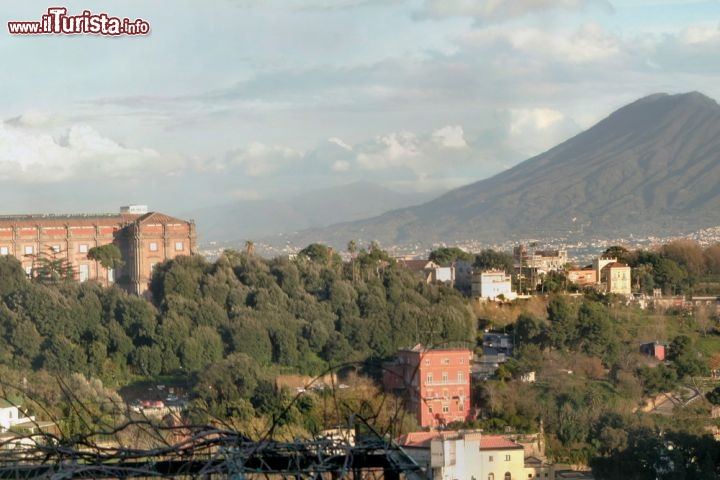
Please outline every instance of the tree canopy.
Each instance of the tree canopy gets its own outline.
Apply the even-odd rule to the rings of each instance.
[[[88,252],[88,258],[99,262],[105,269],[119,269],[125,264],[121,257],[121,251],[115,244],[108,244],[91,248]]]

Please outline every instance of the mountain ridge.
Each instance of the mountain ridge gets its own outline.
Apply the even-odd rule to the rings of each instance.
[[[565,235],[607,237],[622,235],[660,234],[667,231],[687,231],[720,224],[720,107],[716,101],[698,92],[681,94],[653,94],[637,100],[616,110],[592,127],[546,151],[493,176],[452,190],[429,202],[388,212],[370,219],[340,224],[301,235],[299,242],[312,238],[339,245],[351,238],[376,240],[386,245],[410,242],[430,243],[472,238],[482,241],[495,241],[512,238],[533,238]]]
[[[324,227],[342,220],[356,220],[375,216],[387,210],[424,201],[434,197],[438,193],[408,193],[398,192],[368,181],[359,181],[339,186],[312,190],[283,198],[241,200],[231,203],[198,209],[185,213],[185,217],[195,219],[202,242],[223,241],[238,241],[279,234],[285,232]],[[231,221],[240,218],[240,222]]]

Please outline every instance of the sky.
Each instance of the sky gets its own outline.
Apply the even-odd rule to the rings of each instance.
[[[486,178],[544,151],[600,121],[616,109],[650,93],[698,91],[720,100],[720,1],[628,0],[180,0],[165,2],[141,0],[64,2],[68,15],[99,14],[146,21],[151,27],[148,35],[10,35],[6,22],[39,21],[54,4],[30,0],[2,5],[0,45],[0,214],[33,213],[115,212],[120,205],[141,204],[171,214],[240,201],[275,198],[360,181],[375,182],[398,191],[442,191]]]

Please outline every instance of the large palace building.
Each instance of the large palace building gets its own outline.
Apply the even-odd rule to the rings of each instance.
[[[121,207],[119,214],[43,215],[22,215],[0,216],[0,255],[12,255],[20,261],[28,276],[33,276],[35,270],[44,258],[67,260],[72,267],[79,281],[94,280],[104,285],[116,283],[132,293],[142,294],[147,291],[153,269],[156,264],[181,255],[191,255],[197,252],[196,228],[193,222],[179,219],[157,212],[149,212],[145,206]],[[113,244],[119,248],[123,265],[118,271],[105,268],[98,261],[87,258],[90,248]]]

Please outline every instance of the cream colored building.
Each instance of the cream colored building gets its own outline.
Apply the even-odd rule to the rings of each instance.
[[[631,267],[625,264],[617,262],[617,258],[607,257],[600,257],[593,262],[593,267],[597,274],[598,282],[606,293],[611,293],[623,295],[629,295],[632,293],[631,286]]]
[[[608,293],[613,293],[625,295],[631,295],[631,267],[621,263],[613,263],[605,267],[604,276],[604,282],[607,286]]]
[[[495,435],[485,435],[478,431],[448,431],[444,432],[420,432],[408,434],[397,441],[419,465],[426,468],[428,478],[435,480],[497,480],[554,479],[554,467],[540,459],[525,454],[525,447],[503,436]],[[427,457],[428,444],[430,453]]]

